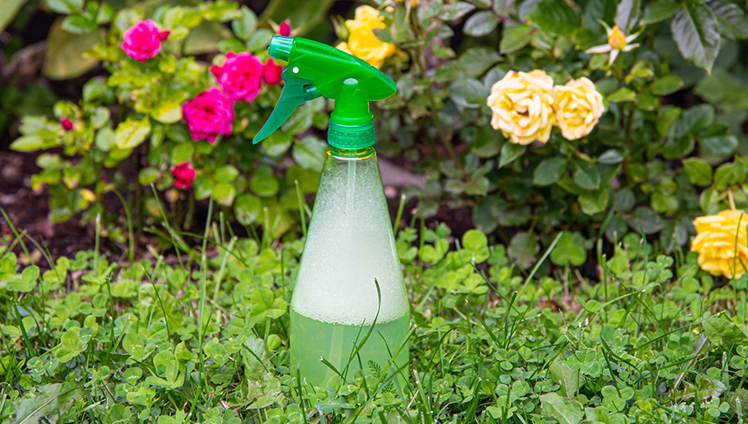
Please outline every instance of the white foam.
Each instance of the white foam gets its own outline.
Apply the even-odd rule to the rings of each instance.
[[[343,161],[328,157],[325,164],[292,301],[292,308],[302,315],[321,321],[352,325],[360,325],[364,320],[372,324],[377,312],[377,292],[374,279],[378,281],[381,292],[381,307],[377,322],[386,322],[402,317],[408,310],[408,302],[403,283],[402,272],[397,254],[390,220],[376,157],[353,161]]]

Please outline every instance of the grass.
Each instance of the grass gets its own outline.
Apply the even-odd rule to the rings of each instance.
[[[410,367],[400,369],[408,383],[398,391],[389,364],[371,366],[369,375],[351,371],[332,379],[326,388],[306,388],[288,367],[288,310],[303,243],[235,238],[220,214],[219,225],[206,225],[203,235],[180,233],[165,222],[166,232],[152,231],[177,247],[178,259],[174,265],[158,256],[154,262],[117,263],[97,250],[78,253],[75,258],[49,258],[44,272],[36,265],[20,266],[13,247],[20,246],[28,258],[28,246],[44,247],[14,227],[0,255],[0,422],[123,422],[303,423],[392,422],[415,423],[631,423],[743,423],[747,400],[748,330],[745,319],[748,277],[718,282],[698,269],[693,255],[676,252],[677,266],[669,256],[653,256],[653,248],[637,235],[629,236],[607,256],[599,254],[600,283],[591,283],[569,268],[542,275],[544,252],[527,275],[508,262],[503,245],[489,246],[485,235],[474,230],[455,240],[446,226],[407,228],[398,232],[397,248],[404,266],[411,307]],[[185,240],[200,240],[192,247]],[[375,331],[361,338],[378,337]]]

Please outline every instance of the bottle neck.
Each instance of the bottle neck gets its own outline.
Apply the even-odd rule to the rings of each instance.
[[[328,151],[328,155],[329,155],[336,159],[345,160],[357,160],[366,159],[375,156],[375,151],[373,147],[366,147],[358,149],[343,149],[333,146],[332,145]]]

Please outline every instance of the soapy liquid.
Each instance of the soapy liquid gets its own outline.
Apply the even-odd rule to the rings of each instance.
[[[320,361],[321,356],[342,373],[348,363],[357,341],[361,344],[376,317],[376,326],[359,353],[361,364],[355,356],[348,366],[346,379],[353,380],[362,368],[365,375],[374,375],[368,361],[373,361],[381,370],[385,370],[393,354],[400,348],[409,331],[409,305],[403,281],[401,265],[397,256],[391,221],[376,157],[372,151],[372,156],[359,159],[344,159],[328,156],[325,162],[291,304],[290,348],[292,377],[299,375],[313,386],[326,387],[327,381],[337,374]],[[408,363],[408,345],[397,356],[394,366],[390,366],[390,373]],[[408,373],[405,369],[399,381],[403,384]]]
[[[348,325],[318,321],[291,310],[290,353],[292,375],[297,376],[297,370],[309,385],[325,387],[329,379],[337,374],[319,359],[324,358],[342,373],[355,349],[355,340],[360,345],[372,325]],[[369,364],[369,360],[377,364],[379,370],[384,371],[392,358],[408,335],[409,329],[409,314],[388,322],[376,323],[372,332],[359,352],[364,375],[378,375]],[[400,352],[390,366],[383,381],[408,362],[409,343]],[[346,378],[350,381],[357,375],[360,368],[358,358],[354,356],[349,365]],[[402,385],[407,367],[398,379]]]

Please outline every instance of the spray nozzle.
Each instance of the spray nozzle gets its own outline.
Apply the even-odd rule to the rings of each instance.
[[[282,74],[285,85],[278,102],[270,117],[254,139],[254,145],[276,131],[289,118],[296,108],[305,102],[321,96],[336,101],[335,109],[331,116],[327,142],[332,146],[344,149],[358,149],[371,146],[374,142],[373,118],[369,108],[369,102],[386,99],[396,93],[396,84],[382,72],[363,61],[331,46],[321,43],[301,38],[273,36],[269,48],[269,54],[276,59],[289,62]]]

